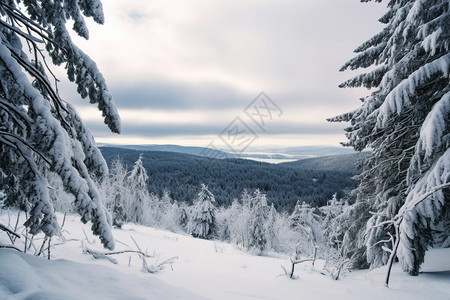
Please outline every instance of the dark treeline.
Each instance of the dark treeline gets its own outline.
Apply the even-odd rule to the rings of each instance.
[[[278,211],[291,212],[298,200],[304,201],[312,206],[323,206],[336,192],[338,198],[343,197],[346,191],[355,188],[357,183],[350,178],[356,174],[353,165],[349,164],[348,169],[336,170],[315,170],[311,164],[305,169],[300,166],[285,164],[272,164],[241,159],[215,159],[180,153],[155,151],[143,151],[106,147],[102,147],[101,151],[109,166],[114,159],[120,159],[130,169],[141,153],[143,154],[143,164],[149,176],[148,185],[149,191],[161,197],[166,190],[174,200],[190,203],[198,192],[198,188],[201,183],[206,184],[214,195],[219,205],[230,205],[235,198],[239,198],[244,189],[252,190],[258,189],[267,196],[269,204],[273,202]]]

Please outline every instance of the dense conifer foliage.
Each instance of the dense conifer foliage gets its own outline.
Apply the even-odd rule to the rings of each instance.
[[[72,1],[23,1],[7,0],[0,2],[0,108],[0,148],[1,174],[6,184],[7,205],[18,206],[27,213],[28,219],[25,223],[32,235],[42,231],[49,236],[57,234],[59,230],[52,203],[50,199],[48,177],[50,173],[57,174],[65,190],[75,195],[74,204],[83,221],[92,221],[92,231],[99,236],[106,247],[113,248],[114,242],[110,230],[110,221],[93,180],[93,176],[102,176],[107,173],[108,168],[96,146],[93,138],[73,107],[59,96],[57,85],[58,80],[51,71],[48,58],[56,65],[64,65],[67,71],[67,77],[77,85],[77,90],[82,98],[89,98],[90,103],[97,105],[111,131],[119,133],[120,129],[120,120],[104,79],[93,61],[73,43],[66,27],[68,21],[73,21],[73,29],[78,35],[87,39],[89,34],[83,17],[92,17],[97,24],[104,21],[101,2],[94,0]]]
[[[278,211],[291,212],[299,198],[314,207],[325,205],[335,192],[339,198],[343,198],[346,192],[356,187],[356,181],[351,178],[356,174],[354,166],[356,162],[355,156],[341,164],[339,159],[334,164],[329,163],[330,158],[326,158],[327,163],[322,165],[319,159],[315,159],[313,164],[300,165],[294,164],[272,164],[240,159],[214,159],[180,153],[148,151],[139,151],[106,147],[102,147],[101,151],[109,165],[119,157],[123,164],[131,167],[143,152],[142,163],[146,170],[149,177],[148,186],[149,192],[162,196],[165,191],[169,191],[172,198],[180,202],[190,203],[196,196],[200,184],[205,183],[214,195],[218,206],[224,205],[228,206],[246,190],[258,189],[267,196],[267,201],[274,204]],[[204,164],[209,166],[209,171],[205,172]]]
[[[357,55],[343,66],[342,70],[372,67],[367,71],[343,83],[340,87],[365,87],[372,90],[371,95],[364,98],[361,106],[353,111],[331,119],[331,121],[347,121],[352,123],[346,130],[348,140],[347,145],[359,150],[370,148],[374,151],[363,160],[365,171],[359,176],[360,186],[351,193],[356,202],[353,206],[354,213],[346,212],[355,218],[342,228],[349,253],[353,258],[356,266],[362,267],[368,262],[373,268],[385,264],[390,254],[383,250],[391,246],[391,237],[395,232],[391,222],[398,213],[402,214],[399,236],[400,242],[397,254],[405,271],[417,275],[426,250],[433,242],[432,229],[448,222],[450,167],[450,141],[449,128],[450,94],[449,74],[450,68],[450,23],[449,0],[417,0],[401,1],[393,0],[388,2],[388,11],[379,21],[385,25],[383,30],[356,49]],[[423,201],[418,199],[432,191]]]

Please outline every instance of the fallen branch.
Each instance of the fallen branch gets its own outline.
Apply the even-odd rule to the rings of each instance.
[[[148,266],[147,262],[144,255],[140,254],[139,255],[139,256],[142,260],[143,265],[142,270],[149,273],[156,273],[162,270],[166,264],[170,264],[173,271],[173,267],[172,265],[175,260],[179,258],[177,257],[173,257],[166,260],[158,264],[155,264]],[[136,246],[138,250],[142,253],[142,252],[139,246],[135,240],[131,235],[130,237]]]
[[[117,255],[127,253],[135,253],[141,255],[142,255],[148,258],[153,256],[150,255],[139,250],[126,250],[107,252],[102,252],[90,249],[86,247],[86,252],[91,254],[104,255],[108,256],[109,255]]]

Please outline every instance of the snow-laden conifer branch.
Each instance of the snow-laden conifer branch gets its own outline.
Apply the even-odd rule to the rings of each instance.
[[[381,66],[371,71],[357,76],[343,83],[341,87],[366,86],[374,89],[371,95],[365,98],[360,108],[331,119],[335,122],[347,121],[351,124],[345,129],[348,142],[342,144],[361,150],[369,148],[374,151],[363,160],[364,172],[357,177],[361,182],[359,187],[350,194],[356,203],[352,206],[355,219],[353,223],[342,227],[344,238],[342,248],[352,253],[352,260],[358,262],[358,267],[366,267],[367,262],[374,268],[390,261],[384,250],[396,229],[402,237],[399,245],[398,257],[404,269],[412,274],[417,274],[427,248],[433,241],[432,227],[448,222],[444,207],[446,191],[438,190],[422,201],[402,217],[404,221],[396,228],[391,223],[405,204],[414,202],[417,197],[432,191],[432,187],[438,187],[449,181],[449,155],[448,150],[450,143],[449,129],[450,57],[450,9],[446,1],[421,0],[393,1],[388,3],[388,12],[379,20],[386,25],[382,31],[356,49],[357,55],[343,66],[342,70]],[[370,212],[378,213],[371,216]]]
[[[0,139],[4,146],[0,153],[2,160],[2,171],[7,176],[13,173],[18,184],[7,190],[11,194],[7,203],[11,205],[19,205],[30,210],[26,224],[32,233],[43,231],[49,236],[59,233],[59,229],[48,190],[47,174],[56,173],[60,178],[66,191],[75,195],[75,206],[81,215],[83,221],[92,221],[92,229],[95,234],[99,235],[105,246],[112,249],[114,244],[110,229],[110,220],[92,176],[102,176],[107,174],[107,166],[96,146],[93,138],[73,108],[58,95],[57,79],[44,58],[50,56],[54,64],[67,66],[69,79],[76,82],[80,94],[83,98],[89,96],[91,103],[97,103],[108,126],[115,132],[120,132],[120,120],[105,81],[94,62],[82,51],[74,45],[65,26],[68,18],[73,19],[75,32],[87,39],[88,33],[83,16],[92,17],[97,22],[102,23],[104,19],[100,2],[96,0],[72,1],[61,2],[45,1],[24,1],[19,5],[18,1],[0,1],[0,71],[1,77],[0,106],[3,110],[0,116]],[[49,81],[48,74],[54,77],[54,85]]]

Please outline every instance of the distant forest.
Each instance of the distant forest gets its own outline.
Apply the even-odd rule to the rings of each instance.
[[[266,194],[269,204],[273,203],[278,211],[291,212],[298,200],[304,201],[312,206],[319,207],[325,205],[332,197],[335,192],[338,198],[344,197],[345,193],[357,186],[357,182],[351,178],[357,174],[355,163],[360,154],[350,155],[338,155],[334,157],[315,158],[311,160],[302,160],[303,164],[297,162],[278,164],[272,164],[235,158],[227,159],[216,159],[181,153],[154,151],[139,151],[121,148],[101,147],[101,151],[108,164],[119,158],[130,170],[141,153],[143,157],[143,164],[149,176],[148,185],[149,192],[162,196],[164,191],[168,191],[172,199],[191,204],[199,191],[201,182],[206,184],[214,195],[218,205],[230,205],[235,198],[239,198],[244,189],[251,190],[257,189]]]

